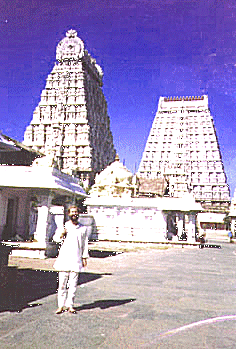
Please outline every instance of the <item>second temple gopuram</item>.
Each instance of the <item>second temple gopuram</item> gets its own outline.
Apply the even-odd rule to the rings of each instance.
[[[114,161],[116,153],[113,143],[113,139],[110,127],[110,120],[107,111],[107,104],[102,90],[103,82],[103,72],[101,68],[84,48],[84,43],[77,35],[76,30],[70,30],[66,33],[66,37],[59,42],[56,51],[56,56],[57,62],[47,78],[45,89],[41,92],[41,99],[33,114],[33,118],[24,135],[24,144],[51,157],[57,164],[59,169],[66,173],[75,175],[88,185],[92,184],[96,173],[98,173],[108,165]]]
[[[213,120],[208,105],[208,95],[196,97],[160,97],[158,108],[146,145],[139,168],[138,173],[139,177],[148,179],[165,177],[169,184],[169,195],[172,197],[181,197],[187,192],[193,192],[196,201],[201,202],[203,207],[208,211],[219,212],[224,212],[229,209],[230,197],[229,188],[227,184],[219,146]]]

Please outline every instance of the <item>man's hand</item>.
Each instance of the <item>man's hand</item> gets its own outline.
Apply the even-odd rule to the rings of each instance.
[[[86,267],[87,265],[87,259],[86,258],[82,258],[82,263],[83,267]]]
[[[60,239],[64,239],[66,237],[67,233],[66,229],[64,227],[64,230],[60,236]]]

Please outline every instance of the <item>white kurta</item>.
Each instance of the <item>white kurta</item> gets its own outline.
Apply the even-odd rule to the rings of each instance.
[[[69,271],[80,272],[82,268],[82,258],[88,258],[88,243],[87,228],[80,224],[74,225],[71,221],[65,222],[65,228],[67,232],[66,238],[64,240],[60,249],[59,254],[55,263],[54,264],[54,268],[58,271]]]

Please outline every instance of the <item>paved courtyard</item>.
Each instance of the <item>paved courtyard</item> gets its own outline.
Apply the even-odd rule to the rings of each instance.
[[[174,349],[181,348],[209,349],[214,348],[235,348],[236,338],[236,274],[235,270],[236,252],[236,244],[223,243],[221,248],[174,247],[154,246],[146,245],[145,249],[141,248],[107,257],[99,253],[90,258],[86,271],[82,273],[76,295],[77,314],[64,313],[60,315],[54,314],[57,307],[57,274],[51,270],[53,260],[36,260],[11,258],[8,274],[8,282],[3,282],[0,304],[0,348],[23,349],[46,348],[54,349],[75,348],[166,348]],[[116,251],[115,245],[109,248]]]

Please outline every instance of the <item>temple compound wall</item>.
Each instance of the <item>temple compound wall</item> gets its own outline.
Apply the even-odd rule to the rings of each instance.
[[[95,174],[99,172],[114,160],[116,152],[114,148],[112,135],[110,127],[110,120],[107,111],[107,104],[102,90],[103,82],[103,72],[101,68],[85,49],[83,41],[77,36],[77,31],[70,30],[66,33],[66,37],[57,45],[56,56],[57,61],[47,79],[45,88],[41,94],[41,99],[33,114],[33,118],[24,135],[24,144],[45,154],[53,154],[55,160],[57,161],[59,169],[66,173],[75,175],[85,182],[85,186],[93,183]]]
[[[91,238],[102,240],[153,242],[165,242],[169,240],[178,241],[184,240],[191,243],[196,241],[196,214],[202,210],[201,204],[197,203],[191,194],[187,193],[181,198],[165,197],[163,188],[156,186],[156,194],[154,197],[153,187],[148,180],[146,190],[143,183],[140,185],[138,178],[134,175],[119,161],[119,157],[116,155],[116,160],[99,174],[96,175],[95,182],[90,191],[90,195],[85,201],[89,215],[94,217],[94,221],[96,226],[96,232],[92,234]],[[148,196],[150,189],[152,192],[152,197]],[[159,183],[159,180],[152,180],[155,182]]]
[[[94,217],[96,224],[96,233],[93,237],[99,240],[128,241],[149,242],[164,242],[171,240],[177,242],[183,240],[187,241],[191,243],[196,241],[196,214],[202,209],[193,202],[187,209],[185,202],[184,209],[182,199],[160,198],[129,198],[103,198],[89,198],[85,200],[88,206],[88,214]]]

